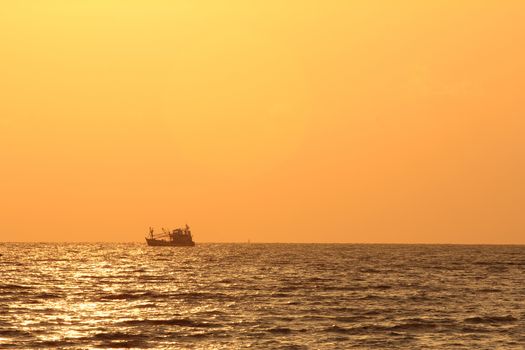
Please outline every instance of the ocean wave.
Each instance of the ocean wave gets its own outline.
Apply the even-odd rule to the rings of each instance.
[[[79,345],[77,341],[63,340],[42,340],[44,341],[30,342],[28,348],[34,348],[55,349],[62,349],[68,347],[78,347],[78,344]]]
[[[427,321],[412,321],[414,322],[409,322],[398,324],[393,326],[387,327],[388,330],[393,331],[428,331],[435,330],[439,325],[435,323]]]
[[[337,316],[333,318],[335,321],[345,323],[355,323],[360,322],[368,318],[361,316]]]
[[[133,339],[134,340],[121,340],[105,341],[101,342],[97,348],[114,348],[118,349],[133,348],[141,348],[148,347],[146,341]]]
[[[138,300],[154,298],[165,298],[165,295],[156,292],[149,291],[145,292],[128,292],[109,294],[103,295],[97,298],[101,301],[122,300]]]
[[[32,336],[30,332],[25,331],[16,329],[0,329],[0,337],[8,337],[12,338],[25,337]]]
[[[332,325],[323,329],[324,332],[338,333],[343,334],[348,334],[353,333],[352,330],[352,329],[341,327],[336,325]]]
[[[57,299],[64,298],[64,295],[60,293],[55,293],[45,292],[41,292],[43,293],[39,293],[33,296],[33,298],[38,299],[45,299],[43,300],[52,299]]]
[[[492,332],[489,328],[485,327],[467,326],[462,326],[459,331],[464,334],[473,333],[488,333]]]
[[[224,300],[228,299],[231,300],[235,298],[231,295],[223,293],[199,292],[177,292],[175,293],[151,291],[142,292],[134,291],[130,291],[128,292],[114,293],[102,295],[96,299],[102,301],[123,300],[127,300],[131,301],[136,300],[163,299],[167,300],[174,299],[187,299],[191,300],[193,299],[198,300],[207,299]]]
[[[230,294],[219,292],[181,292],[177,293],[172,293],[168,296],[172,298],[186,299],[193,300],[191,299],[201,300],[205,299],[222,300],[234,300],[237,298]]]
[[[479,324],[489,324],[508,323],[512,323],[517,321],[518,319],[514,317],[511,315],[507,315],[503,316],[480,316],[470,317],[465,319],[464,322],[468,323]]]
[[[440,327],[448,326],[450,328],[456,327],[454,323],[445,324],[442,322],[430,321],[418,319],[414,319],[410,320],[406,320],[394,325],[378,324],[369,323],[364,325],[351,327],[349,328],[340,326],[335,324],[324,329],[324,331],[329,332],[345,334],[359,334],[382,333],[387,332],[394,335],[400,332],[431,332],[435,331]]]
[[[502,292],[502,290],[498,288],[494,288],[490,287],[491,288],[486,288],[476,289],[476,292],[485,293],[498,293]]]
[[[292,333],[292,330],[290,328],[284,327],[274,327],[269,329],[268,328],[267,332],[277,334],[288,334]]]
[[[85,338],[83,339],[92,340],[145,340],[149,337],[144,335],[138,334],[133,334],[121,332],[108,332],[104,333],[98,333],[89,338]]]
[[[127,326],[147,326],[151,325],[156,326],[164,326],[162,325],[171,326],[178,326],[198,328],[215,328],[222,327],[222,325],[214,323],[208,322],[202,322],[196,321],[186,318],[174,318],[170,319],[148,319],[132,320],[122,321],[117,324]]]
[[[390,285],[380,284],[378,285],[373,285],[369,287],[369,289],[382,290],[388,290],[393,288],[394,287]]]
[[[8,290],[17,290],[15,291],[23,290],[27,290],[36,289],[36,287],[32,286],[17,284],[0,284],[0,291],[1,289]]]

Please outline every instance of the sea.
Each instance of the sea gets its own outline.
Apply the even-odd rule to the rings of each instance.
[[[0,349],[289,349],[525,349],[525,246],[425,245],[321,244],[198,244],[194,247],[149,247],[142,243],[0,243]]]

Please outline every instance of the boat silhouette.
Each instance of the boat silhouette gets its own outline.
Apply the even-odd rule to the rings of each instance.
[[[148,246],[193,246],[196,244],[193,240],[191,231],[189,226],[186,224],[184,228],[177,228],[170,231],[163,228],[161,233],[155,234],[154,229],[150,226],[149,233],[149,237],[145,237]]]

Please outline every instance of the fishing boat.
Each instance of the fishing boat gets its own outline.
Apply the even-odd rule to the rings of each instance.
[[[156,234],[151,226],[149,232],[149,237],[145,238],[148,245],[151,246],[193,246],[196,244],[193,240],[191,231],[189,226],[187,225],[183,228],[178,228],[171,230],[167,230],[163,228],[161,233]]]

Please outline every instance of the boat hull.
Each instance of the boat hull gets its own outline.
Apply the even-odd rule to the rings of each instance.
[[[193,241],[189,242],[179,242],[163,240],[147,238],[146,239],[148,246],[172,246],[187,247],[191,247],[196,245]]]

